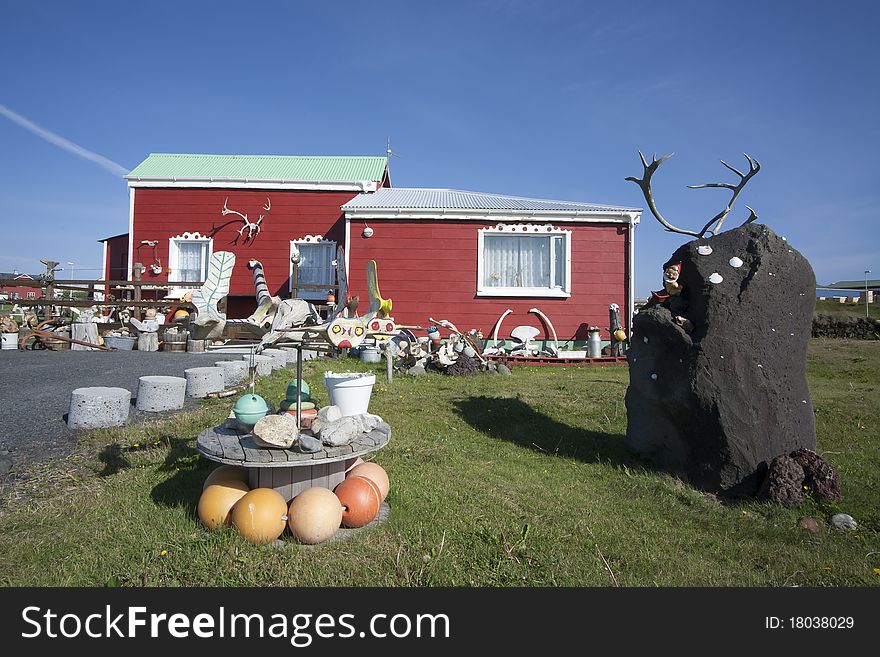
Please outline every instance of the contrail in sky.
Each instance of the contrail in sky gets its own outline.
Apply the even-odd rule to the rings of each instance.
[[[48,142],[72,153],[84,159],[94,162],[114,175],[123,176],[127,174],[129,170],[115,162],[80,146],[38,125],[0,104],[0,113],[13,122]]]

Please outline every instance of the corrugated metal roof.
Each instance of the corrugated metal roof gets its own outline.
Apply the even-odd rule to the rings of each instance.
[[[864,289],[866,284],[864,279],[851,281],[840,281],[833,283],[823,286],[827,289]],[[880,287],[880,279],[867,279],[867,285],[869,289],[873,287]]]
[[[640,211],[640,209],[566,201],[529,198],[450,189],[418,188],[382,188],[373,193],[360,194],[342,206],[343,210],[373,209],[378,210],[409,209],[502,210],[529,211],[573,211],[602,213]]]
[[[326,181],[382,181],[387,165],[387,158],[383,156],[282,156],[248,155],[174,154],[157,154],[153,153],[129,173],[127,179],[149,178],[170,179],[245,179],[253,181],[267,180]]]

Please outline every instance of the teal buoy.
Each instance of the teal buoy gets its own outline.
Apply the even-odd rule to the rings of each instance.
[[[233,412],[239,423],[246,427],[251,428],[270,411],[267,402],[260,396],[253,393],[248,393],[239,398],[236,402],[233,408]]]
[[[287,388],[286,395],[287,400],[295,403],[297,395],[297,382],[295,378],[289,384]],[[306,381],[302,381],[302,394],[301,401],[311,401],[310,392],[310,388]]]

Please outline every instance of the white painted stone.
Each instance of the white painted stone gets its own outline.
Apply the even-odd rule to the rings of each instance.
[[[709,255],[714,251],[710,245],[699,245],[697,249],[698,254],[705,256]]]
[[[323,422],[331,423],[343,417],[342,411],[337,405],[330,405],[322,407],[318,412],[317,418]]]
[[[285,413],[278,415],[266,415],[257,422],[252,431],[254,442],[261,447],[288,449],[298,440],[299,432],[296,421],[291,415]]]
[[[714,283],[712,284],[717,284],[721,283],[724,279],[723,278],[719,273],[715,272],[709,276],[709,282]]]
[[[736,256],[733,256],[729,261],[730,266],[737,268],[741,267],[743,264],[743,260]]]
[[[359,422],[352,416],[345,416],[334,422],[324,424],[321,429],[320,433],[320,437],[323,444],[329,446],[335,446],[346,445],[359,435]]]

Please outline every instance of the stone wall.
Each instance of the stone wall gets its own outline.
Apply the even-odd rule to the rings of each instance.
[[[853,339],[876,340],[880,339],[880,320],[871,318],[851,316],[821,315],[814,316],[812,323],[812,337],[840,338]]]

